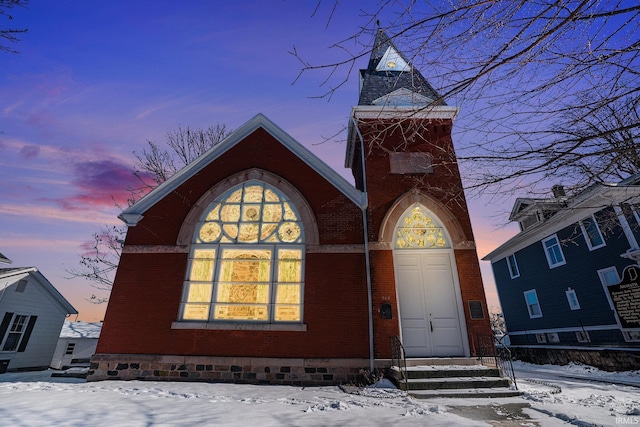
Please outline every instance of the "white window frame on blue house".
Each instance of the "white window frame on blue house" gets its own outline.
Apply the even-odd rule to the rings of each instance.
[[[512,254],[508,256],[507,255],[506,260],[509,272],[511,279],[514,279],[520,277],[519,267],[518,266],[517,261],[515,257],[515,254]]]
[[[604,287],[605,285],[605,290],[608,285],[614,285],[620,283],[621,280],[618,272],[616,266],[611,266],[613,267],[608,267],[597,271],[601,282]],[[615,278],[614,278],[612,273],[615,273]]]
[[[577,297],[575,290],[574,290],[570,288],[565,292],[571,310],[578,310],[581,308],[578,300]]]
[[[540,304],[537,295],[536,290],[532,289],[524,292],[525,301],[529,315],[531,319],[543,317]],[[537,307],[537,313],[535,308]]]
[[[580,226],[582,230],[585,240],[590,251],[600,248],[606,245],[606,244],[594,215],[590,216],[580,221]]]
[[[566,264],[566,261],[560,245],[559,238],[558,240],[557,234],[555,234],[546,238],[541,241],[550,268],[555,268]],[[553,242],[554,242],[548,245],[547,242]]]

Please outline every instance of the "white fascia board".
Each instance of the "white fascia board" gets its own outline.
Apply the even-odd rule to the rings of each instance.
[[[408,106],[378,106],[363,105],[352,107],[352,117],[359,119],[449,119],[454,120],[459,112],[459,107],[436,105],[430,105],[422,107]]]
[[[185,182],[191,177],[239,143],[260,127],[263,128],[292,152],[308,164],[334,186],[360,207],[366,204],[364,195],[336,172],[265,116],[261,112],[241,126],[226,138],[197,159],[179,171],[133,205],[122,212],[118,217],[128,225],[133,227],[142,219],[145,212]]]
[[[509,255],[525,248],[607,207],[621,203],[632,197],[640,195],[640,186],[611,186],[599,185],[569,201],[568,206],[547,220],[518,234],[482,258],[485,261],[497,262]]]
[[[29,273],[38,270],[34,267],[10,268],[11,267],[9,267],[10,271],[8,271],[0,273],[0,279],[7,279],[11,278],[15,276],[26,275]]]

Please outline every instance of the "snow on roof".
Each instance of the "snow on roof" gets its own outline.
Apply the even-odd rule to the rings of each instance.
[[[61,338],[98,338],[100,334],[102,323],[100,322],[92,323],[79,321],[75,322],[65,321],[62,329],[60,335]]]

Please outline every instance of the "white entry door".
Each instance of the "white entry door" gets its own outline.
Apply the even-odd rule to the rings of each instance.
[[[464,348],[462,334],[460,310],[452,269],[451,251],[417,250],[402,251],[397,249],[394,253],[394,260],[401,327],[402,341],[407,357],[435,357],[464,356]]]

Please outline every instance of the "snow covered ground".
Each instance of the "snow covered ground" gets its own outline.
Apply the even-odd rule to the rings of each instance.
[[[516,367],[519,387],[524,393],[521,397],[494,399],[448,399],[416,400],[397,390],[379,388],[362,390],[360,394],[346,393],[338,387],[315,387],[261,386],[226,384],[152,382],[101,382],[87,383],[81,379],[50,377],[51,371],[0,374],[0,425],[7,426],[314,426],[387,426],[391,425],[468,426],[600,426],[633,425],[640,424],[640,372],[608,373],[588,367],[575,365],[560,367],[547,365],[539,366],[517,362]]]

